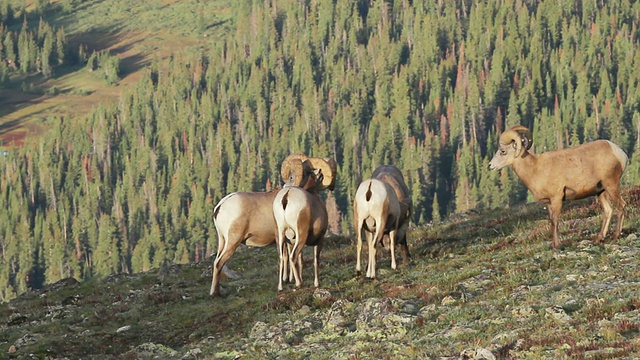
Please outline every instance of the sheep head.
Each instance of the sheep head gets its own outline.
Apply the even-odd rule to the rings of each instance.
[[[283,162],[281,168],[281,176],[285,186],[296,186],[306,188],[304,189],[316,188],[320,190],[328,189],[333,190],[335,185],[335,177],[337,166],[334,160],[330,158],[310,158],[303,154],[291,154]]]
[[[500,137],[499,142],[499,148],[490,163],[490,170],[498,170],[513,163],[518,157],[523,157],[533,144],[531,137],[531,133],[529,129],[521,125],[517,125],[505,131]]]
[[[307,165],[305,165],[308,158],[305,154],[291,154],[285,158],[281,166],[281,177],[284,184],[290,186],[302,186],[308,181],[309,172],[304,169],[309,170]]]

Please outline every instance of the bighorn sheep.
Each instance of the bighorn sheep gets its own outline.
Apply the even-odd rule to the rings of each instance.
[[[551,221],[553,236],[552,248],[558,248],[560,244],[559,240],[558,223],[563,201],[580,199],[596,195],[603,208],[603,223],[595,242],[600,243],[607,234],[614,208],[618,211],[616,230],[613,236],[614,242],[620,234],[625,213],[626,203],[620,195],[620,179],[627,165],[628,157],[620,147],[607,140],[598,140],[567,149],[546,152],[536,156],[528,151],[532,144],[531,133],[525,126],[517,125],[505,131],[500,137],[498,150],[490,163],[490,169],[495,171],[509,165],[530,191],[537,201],[547,205],[549,217]]]
[[[220,274],[226,263],[241,243],[254,247],[264,247],[276,243],[276,224],[273,215],[273,203],[279,189],[266,192],[234,192],[221,199],[214,209],[214,223],[217,231],[218,239],[217,253],[213,266],[213,274],[210,295],[214,296],[220,294],[219,284]],[[316,187],[315,175],[311,168],[303,166],[303,159],[298,155],[291,155],[283,161],[281,169],[282,180],[287,185],[299,186],[305,189]]]
[[[293,186],[286,186],[278,192],[273,203],[273,211],[277,228],[277,244],[279,255],[279,271],[278,292],[283,289],[283,280],[287,280],[288,269],[292,269],[293,280],[298,288],[302,285],[302,250],[305,245],[314,246],[314,286],[319,287],[318,267],[319,257],[322,247],[323,238],[328,226],[328,216],[325,204],[317,191],[326,189],[333,190],[335,184],[336,164],[332,159],[310,158],[304,162],[309,162],[316,174],[317,186],[306,190]]]
[[[383,165],[375,169],[371,178],[364,181],[358,187],[354,201],[354,217],[357,240],[357,255],[356,270],[359,275],[361,268],[362,235],[364,231],[368,244],[368,261],[366,277],[375,278],[376,274],[376,247],[382,243],[384,236],[388,236],[391,255],[391,268],[396,270],[395,247],[396,242],[401,245],[403,256],[403,263],[407,264],[410,256],[406,240],[406,234],[411,214],[412,204],[408,188],[399,169],[391,165]]]

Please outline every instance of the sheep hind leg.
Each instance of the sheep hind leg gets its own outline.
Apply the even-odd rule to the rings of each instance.
[[[290,261],[285,261],[284,266],[283,275],[283,279],[281,279],[285,282],[293,282],[294,280],[294,267],[290,266]],[[286,259],[290,259],[292,249],[292,245],[288,243],[286,243],[284,249]]]
[[[358,231],[357,229],[356,244],[356,274],[358,277],[361,273],[361,260],[362,242],[362,238],[363,226],[359,226]],[[358,220],[358,224],[362,224],[362,222]]]
[[[301,242],[298,234],[296,234],[296,241],[289,253],[289,261],[290,261],[289,265],[294,269],[293,272],[296,287],[302,287],[302,248],[303,246]]]
[[[557,249],[560,247],[559,230],[559,221],[560,215],[562,208],[562,199],[552,201],[547,205],[549,217],[551,221],[551,227],[553,239],[552,240],[552,248]]]
[[[411,257],[408,246],[406,240],[406,236],[404,240],[405,241],[398,241],[399,244],[401,249],[402,255],[402,262],[404,266],[405,266],[409,265]]]
[[[376,242],[377,236],[377,230],[376,233],[367,232],[368,254],[368,260],[366,278],[375,278],[375,268],[377,244]]]
[[[613,209],[609,195],[608,191],[603,191],[598,195],[598,199],[602,205],[603,213],[603,220],[600,232],[599,233],[595,240],[595,243],[598,244],[602,242],[608,231],[612,217],[613,213]]]
[[[230,248],[226,248],[222,251],[217,254],[216,258],[212,267],[213,269],[212,284],[210,292],[210,296],[215,296],[220,295],[220,288],[219,283],[220,279],[220,275],[226,263],[236,250],[237,245]]]
[[[408,225],[406,222],[405,224],[398,228],[396,235],[396,242],[400,247],[402,255],[402,262],[404,266],[409,265],[411,256],[408,248],[406,236]]]
[[[393,270],[397,269],[396,259],[395,254],[395,247],[397,230],[394,230],[389,233],[390,246],[391,252],[391,267]]]
[[[283,234],[278,234],[277,244],[279,257],[279,263],[278,286],[278,291],[283,291],[283,281],[286,276],[287,270],[287,262],[289,262],[290,252],[286,250],[287,244],[284,243],[284,238]]]
[[[616,241],[620,235],[622,228],[623,222],[626,215],[626,203],[619,194],[618,196],[618,200],[616,205],[617,211],[617,222],[615,231],[612,238],[613,241]]]
[[[319,287],[319,278],[318,271],[319,263],[319,259],[323,244],[323,239],[321,238],[318,242],[314,248],[314,285],[316,288]]]

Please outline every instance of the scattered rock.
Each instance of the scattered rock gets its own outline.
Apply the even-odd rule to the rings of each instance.
[[[436,311],[436,305],[434,304],[429,304],[420,308],[417,314],[417,315],[425,318],[429,318],[434,315],[435,315]]]
[[[442,299],[441,304],[444,306],[454,305],[457,301],[453,296],[447,295],[449,296],[446,296]]]
[[[516,307],[512,310],[511,311],[512,316],[514,316],[517,320],[522,321],[533,316],[537,315],[536,311],[533,307],[529,306],[519,306],[521,307]]]
[[[566,280],[570,282],[575,282],[582,278],[582,276],[580,275],[573,274],[569,274],[567,275],[566,276]]]
[[[7,324],[9,326],[17,326],[22,324],[28,321],[27,317],[19,313],[15,313],[10,316],[8,321]]]
[[[495,360],[496,358],[491,351],[488,350],[483,348],[480,348],[476,349],[466,349],[462,351],[460,355],[460,359],[468,359],[489,360]]]
[[[359,314],[356,321],[357,328],[362,329],[375,327],[381,325],[385,316],[395,311],[390,298],[383,298],[381,299],[373,298],[365,300],[361,306]]]
[[[66,278],[58,281],[52,284],[50,284],[46,286],[42,289],[43,292],[56,291],[65,288],[78,285],[80,283],[74,278]]]
[[[614,320],[618,320],[618,321],[622,320],[626,320],[635,323],[640,323],[640,310],[635,310],[631,311],[618,313],[614,315]]]
[[[61,304],[64,306],[69,306],[74,305],[74,306],[79,304],[82,297],[79,295],[72,295],[62,300]]]
[[[469,334],[477,333],[478,331],[474,329],[468,327],[462,326],[454,326],[454,327],[448,330],[444,333],[444,336],[448,338],[456,338]]]
[[[482,273],[475,276],[467,279],[463,281],[458,284],[459,287],[466,296],[474,296],[481,292],[493,283],[493,280],[490,275],[496,271],[490,270],[483,270]]]
[[[149,343],[144,343],[135,347],[131,350],[121,355],[123,359],[166,359],[177,358],[178,352],[166,346],[161,344]]]
[[[238,273],[227,267],[226,263],[223,267],[222,272],[224,275],[231,279],[236,280],[241,278],[241,275]]]
[[[297,312],[298,314],[305,315],[311,312],[311,308],[307,305],[303,305]]]
[[[350,318],[352,315],[354,305],[349,300],[339,299],[334,302],[329,310],[326,314],[324,325],[329,329],[333,329],[340,328],[347,330],[353,322]]]
[[[500,349],[512,344],[516,343],[520,336],[520,332],[517,330],[512,330],[512,331],[501,333],[495,336],[491,341],[493,348]]]
[[[615,356],[618,352],[621,352],[625,350],[621,348],[613,348],[611,347],[609,348],[594,350],[592,350],[586,351],[583,355],[585,359],[602,359],[611,358],[611,356]]]
[[[607,244],[604,246],[612,252],[610,256],[614,256],[626,259],[627,258],[633,258],[637,257],[640,252],[640,248],[636,247],[618,245],[614,244]]]
[[[200,348],[196,348],[188,351],[182,358],[183,359],[198,359],[201,354],[202,354],[202,350]]]
[[[126,326],[121,327],[116,330],[116,333],[120,333],[125,332],[131,329],[131,326],[130,325],[126,325]]]
[[[413,315],[417,315],[419,311],[419,308],[415,304],[407,302],[408,303],[405,303],[401,310],[401,312],[406,314]]]
[[[8,353],[11,354],[15,353],[17,350],[16,346],[15,345],[11,345],[8,350]]]
[[[572,320],[571,316],[569,316],[561,306],[552,306],[545,309],[546,316],[550,317],[561,323],[566,323]]]
[[[29,345],[37,342],[41,337],[41,335],[28,333],[22,337],[15,341],[13,345],[18,349],[27,345]]]
[[[332,299],[332,295],[328,290],[320,288],[316,288],[313,294],[313,298],[322,302],[325,301]]]

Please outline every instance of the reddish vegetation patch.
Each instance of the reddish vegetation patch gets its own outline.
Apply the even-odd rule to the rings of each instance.
[[[4,146],[20,146],[24,145],[24,140],[26,136],[26,132],[22,131],[19,132],[17,131],[13,132],[11,132],[4,134],[0,137],[0,143]]]
[[[436,295],[434,292],[433,286],[428,284],[422,283],[405,283],[400,285],[388,283],[381,286],[385,297],[398,298],[406,298],[408,294],[410,298],[411,297],[419,297],[424,301],[428,303],[435,301]]]

